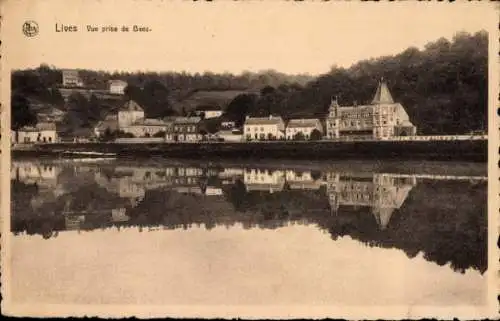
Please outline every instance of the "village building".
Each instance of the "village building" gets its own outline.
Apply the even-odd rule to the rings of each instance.
[[[230,130],[236,127],[236,125],[235,121],[222,121],[220,127],[222,129],[226,130]]]
[[[94,132],[97,137],[101,137],[105,135],[106,132],[113,133],[111,132],[116,132],[118,129],[118,115],[116,114],[108,114],[104,119],[98,122],[94,128]]]
[[[270,115],[269,117],[251,117],[247,116],[245,120],[244,127],[244,135],[246,140],[270,140],[283,139],[285,136],[285,124],[283,120],[280,116],[274,116]]]
[[[311,139],[311,135],[315,130],[318,131],[318,138],[321,138],[323,135],[323,127],[319,119],[291,119],[288,123],[286,129],[286,140],[292,140],[297,138],[300,133],[303,138],[307,140]]]
[[[326,119],[326,139],[336,139],[344,137],[378,139],[382,139],[397,136],[411,136],[416,135],[416,128],[410,121],[409,117],[404,108],[400,103],[395,103],[390,93],[386,83],[382,79],[379,84],[372,102],[368,105],[352,106],[339,106],[337,99],[333,99],[329,108],[329,113]]]
[[[118,128],[121,129],[128,127],[138,121],[145,118],[145,114],[143,108],[133,100],[128,100],[118,111]]]
[[[22,143],[56,143],[58,140],[58,135],[56,129],[56,125],[53,123],[38,123],[34,126],[25,126],[17,131],[17,142]]]
[[[125,89],[128,85],[128,83],[122,80],[110,80],[109,83],[109,92],[110,94],[123,95],[125,94]]]
[[[132,134],[135,137],[152,137],[159,133],[163,133],[162,137],[165,136],[167,124],[161,119],[156,119],[147,118],[143,119],[138,119],[133,123],[125,127],[120,128],[123,132]]]
[[[164,116],[163,121],[165,125],[165,140],[168,142],[173,142],[174,140],[174,127],[175,119],[178,117],[165,117]]]
[[[62,86],[65,87],[82,87],[84,86],[83,82],[80,78],[79,74],[77,70],[62,70]]]
[[[219,106],[205,105],[201,105],[197,107],[195,112],[197,116],[206,119],[216,118],[222,116],[223,112],[222,108]]]
[[[201,140],[201,135],[199,132],[199,124],[202,118],[198,117],[177,117],[174,122],[173,127],[173,140],[180,142],[193,142]]]
[[[215,134],[216,139],[223,141],[230,142],[240,142],[244,140],[243,132],[240,130],[232,129],[234,130],[221,130],[216,133]]]

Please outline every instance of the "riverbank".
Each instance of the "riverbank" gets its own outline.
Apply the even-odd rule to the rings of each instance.
[[[104,143],[65,143],[32,145],[28,148],[12,148],[12,157],[35,156],[70,157],[95,155],[97,157],[105,154],[109,156],[113,155],[120,158],[148,158],[154,156],[177,158],[206,159],[210,158],[233,159],[306,159],[310,160],[331,159],[356,159],[385,160],[389,159],[416,160],[463,161],[487,162],[487,156],[488,142],[484,140],[472,140],[468,141],[378,141],[340,142],[319,141],[315,142],[285,142],[281,141],[267,142],[223,143],[161,143],[139,144]]]

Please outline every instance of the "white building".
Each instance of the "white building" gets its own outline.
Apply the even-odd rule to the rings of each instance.
[[[118,112],[118,128],[121,129],[127,127],[141,119],[144,119],[144,112],[143,108],[134,101],[129,99],[122,107]]]
[[[286,139],[291,140],[295,139],[297,134],[302,133],[303,137],[307,140],[309,140],[313,131],[317,130],[321,134],[320,137],[321,137],[323,133],[323,129],[321,123],[319,119],[291,119],[288,123],[286,129]]]
[[[269,117],[255,117],[255,118],[247,116],[244,125],[244,136],[246,140],[270,140],[281,139],[285,138],[285,124],[283,120],[280,116],[274,116],[270,115]]]
[[[62,83],[63,87],[83,87],[83,83],[79,76],[79,74],[77,70],[62,70]]]
[[[30,126],[25,126],[18,130],[17,135],[17,143],[54,143],[58,141],[58,136],[56,130],[56,125],[53,123],[37,123],[37,125],[32,127]]]
[[[109,81],[109,92],[112,94],[122,95],[125,93],[125,89],[128,85],[128,83],[122,80],[113,80]]]
[[[219,106],[200,106],[196,108],[196,114],[201,117],[205,116],[203,117],[206,119],[214,118],[222,116],[223,112],[221,107]]]

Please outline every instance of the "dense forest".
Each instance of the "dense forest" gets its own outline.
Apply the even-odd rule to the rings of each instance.
[[[472,130],[487,130],[488,46],[488,35],[485,30],[474,34],[459,32],[450,40],[443,38],[427,44],[424,49],[410,48],[396,55],[361,61],[348,68],[332,67],[330,71],[315,78],[308,75],[287,75],[271,70],[258,73],[247,72],[239,75],[210,73],[196,74],[165,72],[112,73],[100,71],[80,70],[80,75],[87,87],[105,90],[110,79],[123,79],[129,83],[124,99],[134,99],[143,106],[148,117],[158,117],[189,113],[183,107],[182,102],[198,91],[243,91],[227,103],[226,116],[241,123],[246,115],[259,115],[278,114],[287,119],[293,117],[323,117],[333,96],[338,96],[340,105],[364,104],[370,101],[381,76],[386,80],[395,100],[403,104],[420,134],[443,134],[466,133]],[[68,113],[65,122],[75,122],[74,126],[86,127],[92,125],[107,111],[113,109],[113,104],[106,104],[95,97],[88,99],[75,94],[65,103],[57,89],[61,82],[61,71],[53,66],[43,65],[36,69],[15,71],[12,76],[12,125],[14,129],[37,121],[30,104],[34,101],[54,105]]]

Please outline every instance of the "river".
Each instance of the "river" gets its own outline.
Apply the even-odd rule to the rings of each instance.
[[[487,304],[487,177],[485,164],[470,163],[404,162],[309,162],[243,163],[153,160],[140,162],[132,160],[49,160],[19,159],[13,161],[11,170],[12,300],[18,303],[181,305],[211,305],[408,306],[482,306]]]

